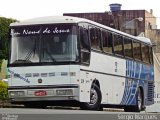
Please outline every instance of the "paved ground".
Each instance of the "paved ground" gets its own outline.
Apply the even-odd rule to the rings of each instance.
[[[42,109],[38,109],[20,108],[0,108],[0,120],[36,120],[34,119],[41,120],[80,120],[160,120],[160,115],[155,113],[143,113],[145,112],[137,113],[129,113],[120,111],[118,112],[114,112],[103,110],[105,111],[93,111],[81,110],[73,108],[58,108],[54,109],[52,108]]]

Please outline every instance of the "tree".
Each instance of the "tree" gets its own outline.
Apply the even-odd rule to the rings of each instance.
[[[8,55],[8,50],[9,52],[8,45],[9,31],[9,27],[10,23],[15,22],[18,20],[8,18],[0,17],[0,69],[1,67],[1,62],[3,59],[7,59]]]

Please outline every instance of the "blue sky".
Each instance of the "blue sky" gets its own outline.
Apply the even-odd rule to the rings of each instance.
[[[28,19],[36,17],[49,16],[58,16],[63,14],[64,13],[75,13],[80,12],[78,13],[85,12],[100,12],[109,11],[110,9],[109,4],[114,3],[118,3],[122,4],[122,9],[125,10],[132,10],[136,9],[141,10],[145,10],[150,11],[150,9],[153,9],[153,13],[156,18],[157,16],[157,20],[158,28],[160,28],[160,14],[159,9],[160,1],[158,0],[112,0],[0,0],[0,16],[2,16],[10,18],[14,18],[20,20]]]

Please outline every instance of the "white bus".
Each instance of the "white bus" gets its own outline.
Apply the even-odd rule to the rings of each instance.
[[[79,106],[83,109],[95,110],[99,110],[105,107],[111,107],[124,108],[125,111],[140,111],[148,105],[153,104],[154,86],[154,74],[151,42],[119,31],[92,21],[80,18],[64,16],[59,17],[47,17],[37,18],[20,22],[12,23],[10,26],[10,50],[8,66],[9,78],[9,87],[8,89],[11,102],[16,104],[20,103],[25,105],[28,107],[44,107],[51,104],[66,103]]]

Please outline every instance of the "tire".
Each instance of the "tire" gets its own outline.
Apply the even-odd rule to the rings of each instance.
[[[142,110],[143,106],[143,96],[140,88],[138,88],[136,95],[136,105],[134,106],[128,106],[124,107],[124,111],[127,112],[140,112]]]
[[[101,94],[100,88],[95,84],[94,83],[91,87],[90,94],[90,102],[88,103],[81,103],[81,107],[80,105],[81,109],[94,110],[102,110],[102,106],[100,106],[102,97]]]
[[[142,110],[143,102],[143,98],[142,93],[140,88],[139,87],[137,93],[136,97],[136,101],[137,105],[135,107],[135,112],[140,112]]]

